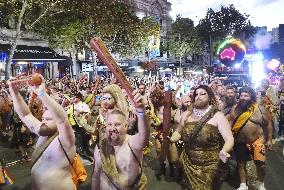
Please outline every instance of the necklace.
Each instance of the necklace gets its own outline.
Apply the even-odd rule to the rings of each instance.
[[[210,106],[205,110],[201,110],[194,108],[193,111],[194,114],[199,117],[203,117],[211,108],[211,106]]]

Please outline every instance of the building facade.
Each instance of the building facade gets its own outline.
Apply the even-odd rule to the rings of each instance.
[[[53,78],[58,77],[58,68],[60,64],[66,61],[66,59],[58,54],[53,50],[48,47],[48,42],[38,35],[30,32],[22,32],[22,36],[17,42],[17,46],[12,60],[11,67],[11,74],[15,76],[16,75],[25,73],[26,74],[31,74],[35,72],[42,74],[45,78]],[[8,60],[8,54],[15,35],[16,37],[16,31],[4,28],[0,28],[0,75],[3,80],[6,61]]]
[[[279,43],[279,28],[278,27],[276,28],[272,28],[271,34],[272,36],[272,43]]]
[[[152,17],[156,20],[156,22],[160,24],[160,36],[158,40],[159,44],[157,48],[155,53],[151,52],[148,52],[148,57],[144,54],[139,56],[135,59],[139,62],[144,62],[149,60],[154,61],[160,64],[166,63],[167,61],[167,55],[162,53],[160,50],[162,46],[165,42],[165,39],[167,31],[169,30],[171,25],[172,19],[170,15],[171,7],[171,3],[166,0],[134,0],[134,10],[137,16],[140,18],[151,16]]]
[[[278,28],[279,32],[279,44],[283,44],[284,46],[284,24],[279,24],[279,30]]]

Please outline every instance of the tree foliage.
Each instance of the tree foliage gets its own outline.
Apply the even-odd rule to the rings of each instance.
[[[149,17],[140,19],[133,12],[133,5],[130,0],[127,5],[124,1],[102,0],[86,0],[82,1],[74,0],[28,0],[28,5],[23,20],[23,29],[29,30],[40,34],[49,40],[51,46],[66,49],[74,48],[81,51],[89,41],[92,36],[100,36],[107,44],[111,50],[125,56],[136,55],[144,51],[149,42],[149,37],[153,35],[158,35],[159,29],[159,24],[154,22],[154,19]],[[0,0],[0,18],[3,26],[13,29],[12,22],[16,20],[21,9],[22,0]]]
[[[175,22],[172,23],[172,30],[167,33],[167,37],[168,41],[167,49],[170,53],[170,54],[174,55],[179,58],[181,58],[187,55],[201,52],[201,42],[198,36],[192,20],[188,18],[182,18],[182,17],[178,15]]]
[[[88,43],[91,37],[96,36],[100,36],[106,43],[112,52],[120,53],[123,56],[129,56],[136,55],[143,52],[148,43],[150,35],[156,35],[159,30],[159,25],[150,18],[144,18],[141,20],[135,15],[131,6],[118,1],[104,0],[105,1],[97,0],[87,0],[81,1],[69,0],[61,5],[65,7],[65,11],[58,11],[42,20],[42,22],[37,24],[40,26],[38,32],[47,37],[53,46],[60,46],[65,49],[71,48],[75,44],[76,49],[80,50],[84,47],[86,42]]]
[[[216,11],[210,8],[207,11],[205,18],[201,19],[197,27],[199,34],[203,41],[210,43],[209,42],[210,37],[216,41],[226,38],[226,36],[231,35],[237,38],[244,39],[248,37],[254,33],[254,31],[253,27],[250,22],[248,14],[244,14],[240,13],[232,4],[228,6],[221,6],[220,10]]]

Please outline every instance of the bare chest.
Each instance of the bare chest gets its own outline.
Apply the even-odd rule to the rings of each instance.
[[[57,137],[49,144],[49,145],[38,159],[34,166],[35,167],[63,167],[69,164],[67,162],[67,157],[65,160],[65,156],[59,143]],[[39,146],[37,147],[40,147],[41,144],[45,142],[40,139],[38,139],[42,141],[38,144]]]
[[[138,162],[135,158],[128,145],[129,144],[125,144],[123,148],[120,148],[120,150],[116,150],[115,153],[116,160],[117,164],[117,166],[119,170],[122,174],[128,174],[129,172],[134,174],[138,174],[139,172],[139,166]],[[139,159],[138,156],[137,159]],[[135,176],[136,178],[136,175]]]

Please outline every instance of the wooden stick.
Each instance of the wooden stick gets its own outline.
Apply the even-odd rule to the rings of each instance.
[[[169,149],[169,139],[168,139],[171,122],[171,115],[172,97],[172,92],[170,91],[166,91],[165,94],[164,102],[163,117],[163,142],[161,146],[161,153],[160,157],[161,161],[165,161],[166,159],[167,153]]]
[[[125,89],[129,97],[133,100],[134,97],[132,95],[133,89],[131,85],[127,79],[126,78],[123,72],[114,59],[111,55],[103,41],[100,38],[96,37],[91,40],[90,45],[96,52],[98,56],[106,65],[109,69],[114,75],[123,88]]]

